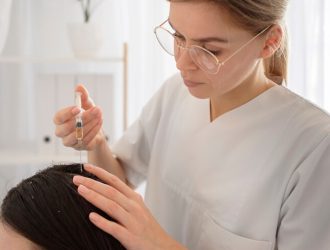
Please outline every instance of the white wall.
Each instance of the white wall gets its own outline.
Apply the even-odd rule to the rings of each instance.
[[[72,51],[69,42],[67,28],[68,23],[82,21],[82,15],[79,3],[75,0],[13,0],[11,21],[9,33],[6,45],[3,52],[3,56],[25,56],[41,58],[64,57],[72,57]],[[31,148],[35,143],[36,132],[35,115],[36,108],[35,105],[36,81],[34,73],[42,69],[46,70],[52,68],[52,65],[6,64],[1,64],[0,71],[0,92],[1,102],[0,109],[1,113],[0,134],[0,148],[10,148],[14,149],[21,148]],[[120,31],[123,17],[123,9],[120,1],[104,0],[98,7],[93,14],[90,22],[98,22],[103,24],[106,36],[105,45],[102,51],[103,57],[118,57],[122,55],[122,46],[124,33]]]

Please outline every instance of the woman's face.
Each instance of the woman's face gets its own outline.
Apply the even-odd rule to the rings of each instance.
[[[32,242],[23,236],[14,231],[11,227],[0,221],[0,249],[13,250],[40,250],[40,248]]]
[[[198,45],[212,52],[220,61],[224,61],[232,55],[243,45],[253,38],[252,34],[234,24],[229,16],[228,10],[210,2],[198,1],[187,1],[183,2],[171,2],[170,9],[169,22],[180,38],[185,40],[185,46]],[[204,98],[219,97],[228,93],[233,90],[244,82],[248,82],[256,70],[260,57],[264,42],[260,35],[225,63],[215,75],[209,74],[200,69],[192,60],[186,50],[180,50],[180,54],[175,58],[177,67],[180,71],[186,85],[193,96],[200,98]],[[218,39],[206,40],[209,38],[216,38]]]

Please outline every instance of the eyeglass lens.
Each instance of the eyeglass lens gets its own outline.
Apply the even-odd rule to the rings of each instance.
[[[196,46],[194,46],[187,48],[184,47],[184,43],[177,38],[167,30],[159,26],[155,31],[157,39],[161,46],[165,51],[171,55],[178,55],[184,49],[188,49],[190,55],[192,59],[201,69],[213,74],[218,71],[218,64],[214,57],[210,53],[203,49]]]

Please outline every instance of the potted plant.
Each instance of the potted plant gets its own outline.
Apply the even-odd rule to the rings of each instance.
[[[104,39],[103,26],[100,24],[95,22],[91,22],[91,18],[94,11],[103,1],[103,0],[96,1],[92,0],[74,0],[80,3],[83,16],[83,21],[78,23],[70,23],[68,26],[71,45],[75,57],[80,58],[93,58],[98,57],[101,49],[103,45]]]

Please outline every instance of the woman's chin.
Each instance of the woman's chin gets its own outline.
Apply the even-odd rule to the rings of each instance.
[[[203,91],[201,88],[195,87],[193,88],[188,88],[189,91],[191,95],[199,99],[206,99],[210,97],[210,95],[207,91]]]

